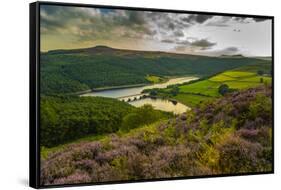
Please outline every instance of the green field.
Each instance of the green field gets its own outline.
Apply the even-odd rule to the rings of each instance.
[[[204,80],[192,84],[180,86],[180,93],[190,93],[201,94],[207,96],[215,97],[219,96],[218,90],[217,90],[220,84],[220,82],[217,82],[209,80]]]
[[[230,88],[235,89],[243,89],[253,87],[255,87],[261,84],[262,83],[270,83],[271,81],[271,77],[267,76],[259,76],[257,73],[244,71],[227,71],[223,73],[209,79],[211,81],[220,83],[219,84],[219,85],[223,84],[227,84]],[[263,82],[261,82],[261,78],[262,78]]]
[[[166,80],[162,77],[157,76],[153,75],[148,75],[144,78],[147,80],[152,83],[160,83]]]
[[[223,96],[219,92],[219,88],[222,84],[226,84],[230,89],[234,90],[238,90],[256,87],[263,84],[267,84],[271,83],[271,78],[270,74],[271,69],[270,64],[258,63],[251,66],[245,66],[223,72],[203,80],[201,79],[196,82],[192,82],[188,84],[180,85],[178,87],[180,92],[175,96],[171,98],[173,98],[188,106],[193,107],[205,101],[214,99]],[[161,90],[160,94],[164,97],[171,97],[171,88]],[[260,75],[259,76],[258,71],[263,71],[264,74]]]
[[[194,107],[204,101],[211,100],[215,99],[212,97],[210,97],[192,94],[187,94],[181,93],[177,95],[176,94],[175,99],[182,103],[191,107]]]

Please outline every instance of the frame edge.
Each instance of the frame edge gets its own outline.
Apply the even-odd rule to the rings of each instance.
[[[37,51],[38,47],[37,31],[38,25],[38,2],[34,2],[29,4],[29,47],[30,51],[29,56],[29,109],[29,186],[35,188],[40,188],[39,181],[39,176],[40,178],[39,172],[38,147],[38,141],[37,118],[37,87],[38,83],[37,78],[37,61],[38,55]]]

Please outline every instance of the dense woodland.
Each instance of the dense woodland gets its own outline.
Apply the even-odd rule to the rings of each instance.
[[[47,97],[45,96],[41,98],[41,118],[40,122],[41,130],[41,146],[50,147],[65,143],[90,135],[99,135],[113,133],[120,130],[127,131],[142,125],[149,124],[163,118],[166,118],[172,114],[156,110],[148,105],[141,108],[136,108],[126,103],[114,99],[99,97],[85,97],[67,96]]]

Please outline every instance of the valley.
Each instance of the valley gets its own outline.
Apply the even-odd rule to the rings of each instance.
[[[76,50],[57,50],[42,54],[41,73],[41,139],[42,184],[55,184],[71,182],[76,183],[98,182],[108,180],[133,180],[185,175],[209,175],[229,173],[231,171],[242,172],[246,171],[255,172],[269,170],[272,157],[256,158],[244,155],[244,151],[254,151],[252,155],[262,152],[269,155],[271,151],[270,146],[271,116],[271,61],[267,59],[246,58],[242,56],[238,57],[212,57],[165,53],[166,52],[147,52],[124,50],[118,50],[102,46],[93,48]],[[237,159],[243,156],[242,165],[234,160],[228,161],[228,155],[224,155],[223,151],[237,151]],[[63,172],[58,173],[57,164],[61,165]],[[105,173],[109,176],[99,177],[99,172]],[[63,162],[71,163],[72,167],[68,168]],[[141,168],[137,169],[133,163],[141,164]],[[79,176],[78,181],[73,180],[73,175]],[[169,156],[167,160],[161,160],[164,155]],[[160,162],[164,164],[161,168],[156,165]],[[244,145],[246,150],[241,150],[240,144]],[[94,154],[94,159],[86,156]],[[256,165],[248,164],[253,161]],[[109,155],[117,153],[114,157]]]

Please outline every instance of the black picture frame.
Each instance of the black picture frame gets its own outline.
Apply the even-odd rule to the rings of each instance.
[[[274,76],[274,17],[272,16],[257,15],[241,14],[229,13],[209,12],[178,10],[160,9],[152,8],[130,7],[120,6],[98,5],[87,4],[71,3],[50,2],[44,1],[40,1],[38,2],[30,3],[29,24],[30,30],[29,34],[30,42],[30,69],[29,82],[30,86],[29,99],[29,121],[30,125],[29,130],[29,183],[30,187],[37,188],[67,187],[107,184],[133,183],[140,182],[171,180],[179,180],[199,178],[227,177],[236,176],[256,175],[265,174],[274,174],[274,81],[275,83]],[[40,5],[55,5],[73,7],[80,7],[103,8],[118,9],[125,10],[148,11],[166,12],[175,13],[189,13],[209,15],[228,16],[250,17],[264,19],[270,19],[272,22],[271,28],[272,34],[272,84],[272,99],[273,103],[272,110],[273,114],[272,143],[272,171],[260,172],[238,173],[234,174],[214,175],[190,176],[184,177],[162,178],[144,180],[124,181],[114,181],[108,182],[88,183],[74,184],[52,185],[44,186],[40,185],[40,117]]]

